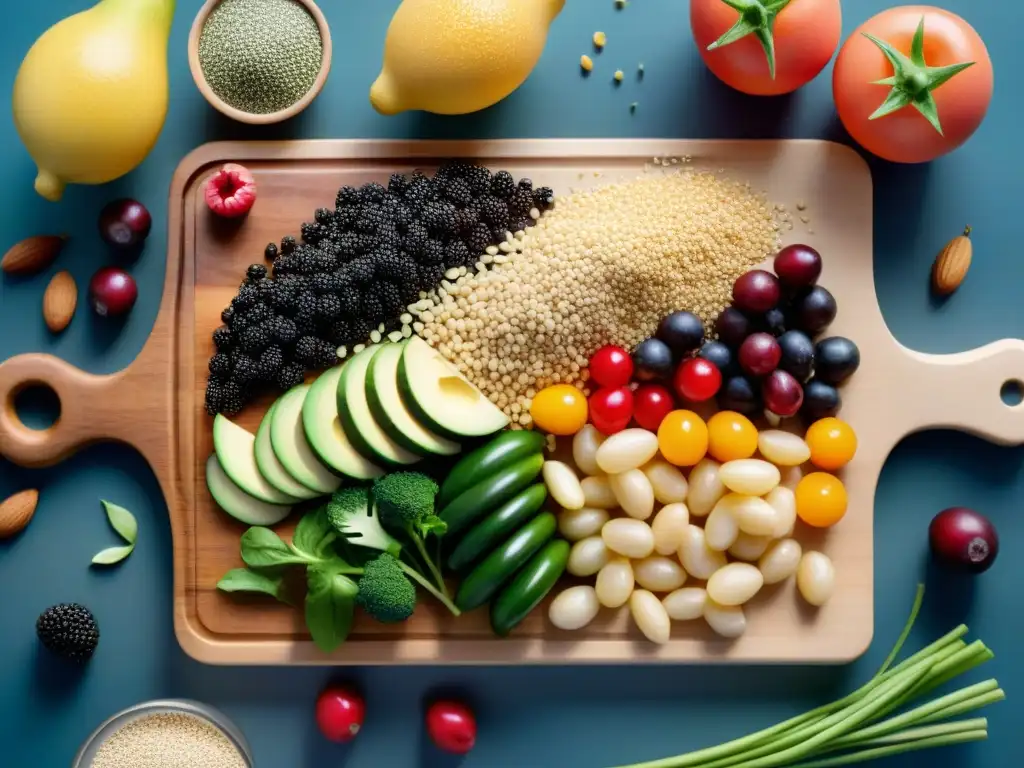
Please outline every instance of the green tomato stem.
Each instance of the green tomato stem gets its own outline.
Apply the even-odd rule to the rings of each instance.
[[[773,30],[775,18],[792,0],[721,0],[739,13],[739,17],[733,26],[717,40],[706,47],[709,51],[726,46],[749,35],[754,35],[760,43],[765,53],[771,78],[775,80],[776,62]]]

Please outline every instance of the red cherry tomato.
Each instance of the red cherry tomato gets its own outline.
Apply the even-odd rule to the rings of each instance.
[[[671,392],[663,386],[654,384],[647,384],[639,387],[634,393],[634,417],[638,425],[652,432],[656,432],[665,416],[674,409],[675,405]]]
[[[472,749],[476,742],[477,728],[475,718],[471,710],[463,703],[452,701],[437,701],[430,706],[426,714],[426,726],[431,739],[436,746],[443,751],[455,754],[466,754]]]
[[[591,357],[589,363],[589,369],[591,377],[600,387],[620,387],[629,384],[633,374],[633,362],[627,350],[615,345],[607,345],[598,349]]]
[[[693,358],[684,362],[677,368],[673,382],[676,393],[681,397],[690,402],[701,402],[709,399],[715,395],[721,386],[722,380],[721,373],[715,365],[703,358]]]
[[[353,690],[343,687],[329,687],[320,694],[316,703],[316,720],[321,733],[328,739],[335,742],[348,742],[355,738],[363,725],[365,714],[365,704],[362,698]]]
[[[610,435],[621,431],[627,427],[633,415],[634,409],[634,401],[633,394],[628,387],[603,387],[592,394],[589,400],[589,411],[591,423],[603,434]]]

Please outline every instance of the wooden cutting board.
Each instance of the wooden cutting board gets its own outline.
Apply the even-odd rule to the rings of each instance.
[[[966,353],[936,357],[903,348],[887,330],[875,297],[872,269],[872,189],[868,168],[855,152],[837,144],[815,141],[513,140],[476,142],[307,141],[205,144],[183,160],[174,177],[170,195],[167,275],[160,311],[148,343],[127,370],[95,377],[48,355],[26,354],[0,364],[0,453],[17,464],[33,467],[52,465],[87,443],[115,439],[135,446],[153,466],[168,502],[174,547],[175,631],[184,651],[203,662],[223,664],[487,663],[578,662],[837,662],[853,659],[867,648],[873,633],[873,499],[880,471],[889,451],[907,434],[932,427],[957,428],[1005,445],[1024,442],[1024,407],[1007,407],[998,395],[1005,380],[1024,378],[1024,342],[1006,339]],[[203,463],[212,450],[211,423],[202,404],[212,333],[250,263],[261,262],[264,245],[298,229],[319,206],[332,206],[338,186],[385,180],[393,172],[432,168],[444,157],[469,157],[564,192],[660,169],[662,158],[690,158],[687,167],[712,170],[746,181],[792,212],[793,229],[783,226],[783,242],[807,242],[824,254],[822,283],[835,294],[841,311],[829,332],[854,338],[862,352],[862,367],[844,389],[843,417],[857,430],[861,449],[844,474],[851,505],[845,520],[828,532],[799,532],[803,544],[829,553],[839,573],[836,595],[825,608],[813,611],[796,598],[792,583],[763,591],[748,608],[749,631],[733,643],[716,638],[700,621],[674,625],[671,643],[658,647],[642,639],[624,612],[606,611],[581,633],[565,633],[548,625],[545,611],[537,610],[508,640],[493,637],[483,610],[456,620],[426,601],[404,625],[386,626],[361,618],[350,640],[330,657],[317,651],[304,632],[301,612],[261,599],[242,599],[217,593],[215,583],[238,562],[238,540],[244,529],[215,507],[204,486]],[[201,184],[218,164],[229,161],[243,163],[255,172],[260,197],[249,218],[231,224],[211,217],[202,199]],[[19,388],[40,382],[51,386],[61,400],[61,418],[47,430],[33,431],[20,423],[12,402]],[[239,422],[254,431],[267,402],[247,407]]]

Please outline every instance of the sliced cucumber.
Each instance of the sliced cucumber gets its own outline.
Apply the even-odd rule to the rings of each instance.
[[[207,486],[214,500],[227,514],[245,524],[260,526],[272,526],[282,521],[290,514],[291,506],[268,504],[246,493],[234,483],[224,471],[215,453],[210,455],[206,463],[206,478]]]
[[[420,455],[454,455],[460,451],[460,445],[430,432],[415,419],[401,398],[398,385],[398,368],[405,343],[383,345],[374,356],[370,364],[366,381],[366,397],[371,414],[387,435],[404,448]]]
[[[353,445],[363,456],[376,464],[390,468],[395,468],[416,463],[421,457],[403,448],[388,436],[370,412],[366,392],[366,381],[370,363],[381,347],[373,346],[360,351],[344,365],[337,389],[337,408],[343,430]]]
[[[329,471],[319,460],[306,439],[301,418],[304,399],[310,388],[309,385],[298,385],[287,392],[278,400],[271,424],[271,443],[274,453],[289,474],[304,485],[323,494],[330,494],[341,485],[341,479]]]
[[[212,433],[215,452],[220,466],[236,486],[249,495],[270,504],[287,505],[295,504],[300,498],[280,492],[264,478],[257,466],[254,452],[255,436],[233,422],[222,414],[218,414],[214,420]]]
[[[366,480],[378,477],[384,473],[382,469],[359,453],[343,431],[339,418],[337,391],[343,368],[335,367],[322,374],[311,386],[302,406],[302,423],[308,442],[322,462],[341,474],[360,480]]]
[[[303,500],[311,499],[321,495],[318,491],[308,488],[300,483],[289,475],[284,467],[274,454],[271,443],[271,422],[276,405],[276,401],[271,405],[260,424],[256,434],[254,448],[255,460],[260,473],[271,485],[281,492]]]
[[[398,380],[403,401],[417,420],[430,430],[449,439],[458,441],[467,438],[484,436],[497,432],[508,425],[509,418],[477,388],[463,376],[440,354],[419,337],[413,336],[404,346],[400,362]]]

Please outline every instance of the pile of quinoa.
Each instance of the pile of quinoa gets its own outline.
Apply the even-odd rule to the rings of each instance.
[[[699,315],[709,327],[730,300],[733,280],[779,249],[777,210],[747,185],[702,172],[675,169],[560,197],[532,228],[509,235],[500,248],[488,248],[489,268],[457,277],[409,308],[417,316],[413,328],[436,348],[511,418],[513,425],[528,426],[530,403],[538,390],[556,383],[570,383],[587,392],[587,358],[601,345],[612,343],[631,348],[653,333],[662,317],[674,310],[689,310]]]
[[[192,715],[176,713],[151,714],[135,719],[115,732],[97,751],[89,768],[247,768],[246,761],[229,739],[210,723]]]

